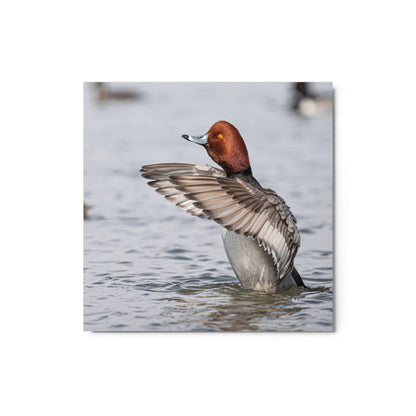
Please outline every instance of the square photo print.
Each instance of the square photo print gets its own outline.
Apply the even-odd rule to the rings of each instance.
[[[84,330],[92,331],[333,331],[333,86],[330,82],[204,83],[133,83],[89,82],[84,84]]]

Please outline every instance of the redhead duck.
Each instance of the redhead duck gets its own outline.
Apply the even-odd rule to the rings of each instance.
[[[227,121],[217,121],[205,135],[198,136],[182,135],[184,139],[202,146],[206,149],[209,155],[223,170],[209,166],[180,163],[167,163],[142,166],[141,175],[150,180],[149,185],[166,198],[192,215],[213,220],[222,226],[222,237],[226,254],[233,269],[243,288],[273,293],[293,287],[305,287],[301,277],[294,267],[294,261],[300,242],[300,236],[296,224],[296,220],[283,199],[272,190],[263,188],[253,176],[246,146],[238,130]]]
[[[298,82],[294,84],[294,95],[292,107],[294,111],[305,117],[311,117],[317,114],[332,110],[332,95],[319,95],[311,91],[310,87],[310,83],[304,82]]]

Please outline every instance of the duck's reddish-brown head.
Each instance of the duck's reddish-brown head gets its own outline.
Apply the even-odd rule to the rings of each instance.
[[[233,174],[241,172],[249,168],[250,164],[248,153],[243,139],[237,129],[231,124],[225,121],[218,121],[213,125],[205,135],[199,136],[195,136],[183,135],[182,137],[190,141],[204,146],[206,149],[209,155],[216,163],[222,167],[227,174]]]

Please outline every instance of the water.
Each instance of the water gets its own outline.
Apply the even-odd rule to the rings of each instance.
[[[312,118],[302,118],[290,110],[290,85],[283,83],[248,83],[244,84],[198,83],[181,84],[169,83],[108,84],[112,91],[126,89],[142,93],[138,100],[96,102],[92,84],[85,84],[85,202],[93,206],[85,223],[84,322],[85,330],[98,331],[331,331],[333,326],[332,163],[332,114],[324,113]],[[204,134],[214,122],[223,119],[229,121],[239,129],[248,147],[253,173],[263,186],[272,188],[284,198],[297,218],[302,242],[295,263],[309,289],[293,289],[277,294],[268,294],[241,289],[224,253],[219,227],[216,223],[193,217],[174,206],[148,186],[138,172],[142,165],[163,162],[213,163],[203,148],[181,139],[181,134]],[[330,83],[314,85],[316,91],[330,91]]]

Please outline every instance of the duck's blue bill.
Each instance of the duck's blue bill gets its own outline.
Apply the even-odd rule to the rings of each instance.
[[[191,142],[193,142],[200,145],[205,146],[208,144],[208,133],[207,133],[204,135],[198,136],[182,135],[182,139],[183,138]]]

